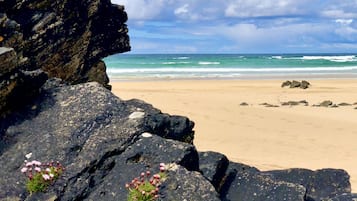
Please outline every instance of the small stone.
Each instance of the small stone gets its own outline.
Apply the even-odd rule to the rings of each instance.
[[[152,134],[147,132],[143,133],[140,135],[145,138],[149,138],[152,137]]]
[[[249,104],[245,102],[243,102],[239,105],[242,106],[248,106]]]
[[[339,103],[338,106],[351,106],[351,104],[347,103],[342,102],[344,103]]]
[[[292,85],[291,84],[291,81],[287,81],[283,82],[281,86],[282,88],[288,86]]]
[[[327,101],[323,101],[323,102],[319,104],[319,106],[326,107],[332,106],[333,104],[333,102],[329,100],[325,100]]]
[[[129,119],[136,119],[143,118],[145,114],[144,112],[133,112],[133,113],[129,115]]]

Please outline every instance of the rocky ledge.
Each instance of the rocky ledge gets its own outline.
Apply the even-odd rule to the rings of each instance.
[[[123,6],[111,4],[110,0],[69,0],[63,1],[41,0],[0,0],[0,48],[0,97],[2,97],[0,104],[0,114],[11,111],[11,103],[15,100],[28,99],[46,80],[44,74],[40,74],[37,70],[42,69],[50,77],[57,77],[72,84],[95,81],[109,88],[109,80],[107,76],[105,63],[100,59],[115,53],[125,52],[130,50],[128,31],[126,24],[127,16]],[[34,70],[38,73],[30,73]],[[19,91],[28,93],[18,93]],[[29,72],[32,77],[28,76]]]
[[[168,115],[140,100],[121,100],[101,85],[94,82],[75,85],[66,85],[57,79],[49,79],[42,88],[38,96],[25,107],[1,120],[0,179],[0,200],[126,200],[128,192],[124,185],[144,171],[156,172],[160,163],[172,164],[176,167],[168,170],[166,179],[159,188],[160,200],[232,200],[252,201],[283,200],[300,201],[335,200],[352,200],[351,188],[348,173],[343,170],[327,169],[314,171],[302,169],[294,169],[264,172],[250,166],[229,161],[223,154],[212,152],[198,152],[192,143],[194,135],[193,129],[194,123],[185,117]],[[26,178],[20,171],[27,154],[32,153],[32,158],[41,161],[59,160],[66,169],[62,176],[44,193],[28,194],[25,186]]]

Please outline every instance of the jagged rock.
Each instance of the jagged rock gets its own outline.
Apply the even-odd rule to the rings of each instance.
[[[127,21],[127,16],[124,11],[124,7],[111,4],[110,0],[94,0],[89,2],[84,0],[52,1],[46,0],[33,0],[27,1],[15,0],[13,1],[0,1],[0,23],[2,27],[0,34],[4,39],[0,44],[0,46],[13,47],[18,54],[29,59],[31,64],[35,64],[34,68],[41,68],[48,73],[50,77],[58,77],[71,83],[80,83],[90,81],[96,81],[106,86],[109,81],[105,71],[105,65],[100,59],[112,54],[129,51],[130,49],[127,25],[123,24]]]
[[[343,170],[329,169],[325,169],[314,171],[303,169],[290,169],[286,170],[269,171],[261,173],[271,177],[273,180],[289,182],[290,183],[300,184],[306,188],[306,200],[313,201],[317,201],[324,200],[335,197],[336,195],[340,195],[346,193],[351,193],[351,186],[349,180],[349,176],[347,172]]]
[[[129,147],[135,145],[137,151],[145,157],[150,157],[149,161],[178,162],[189,169],[198,170],[198,156],[193,146],[189,144],[170,141],[154,141],[151,145],[144,139],[138,137],[149,130],[155,132],[157,128],[149,128],[145,123],[151,114],[150,111],[160,112],[145,102],[123,101],[116,97],[109,91],[96,83],[89,83],[71,86],[54,87],[58,81],[50,81],[56,83],[46,83],[39,96],[22,111],[11,115],[0,121],[0,165],[2,169],[0,173],[0,198],[19,197],[23,200],[30,195],[25,190],[25,177],[19,172],[24,160],[25,154],[32,153],[32,158],[42,161],[58,160],[67,168],[63,175],[48,192],[49,195],[56,195],[59,200],[73,200],[98,195],[91,195],[100,183],[104,183],[106,179],[112,181],[111,177],[106,177],[117,162],[112,162],[125,153],[129,153]],[[142,117],[130,119],[131,114],[138,111],[145,113]],[[140,163],[142,167],[146,167],[149,163]],[[119,161],[126,161],[122,157]],[[149,111],[144,108],[151,108]],[[175,119],[180,118],[175,115]]]
[[[165,138],[177,140],[189,143],[193,143],[194,136],[194,132],[192,130],[194,126],[194,123],[187,118],[178,116],[170,116],[166,114],[156,113],[155,114],[151,114],[146,118],[146,122],[145,123],[147,129],[148,127],[148,132],[153,132],[154,130],[156,134]]]
[[[185,169],[179,166],[170,170],[169,169],[168,178],[163,184],[162,189],[163,189],[162,200],[168,201],[177,200],[197,201],[199,200],[216,201],[220,200],[219,196],[215,189],[210,182],[205,179],[200,173],[196,172],[189,172]]]
[[[223,185],[222,182],[224,179],[229,163],[229,161],[225,155],[215,152],[200,152],[199,155],[199,163],[200,171],[202,172],[203,176],[207,178],[217,190],[218,191],[220,191],[221,186]]]
[[[3,75],[8,73],[14,70],[17,66],[18,62],[17,55],[13,48],[0,47],[0,77],[4,76]]]
[[[309,88],[310,84],[311,85],[308,81],[302,80],[301,83],[300,88],[305,89]]]
[[[283,82],[281,86],[282,88],[287,86],[290,87],[291,83],[291,81],[287,81]]]
[[[123,6],[114,5],[108,0],[95,0],[90,2],[83,0],[54,1],[44,0],[32,0],[26,1],[16,0],[0,1],[0,116],[4,116],[15,108],[21,108],[23,101],[12,101],[16,100],[23,100],[36,94],[43,81],[44,74],[34,77],[32,81],[29,76],[21,77],[26,72],[42,70],[46,72],[48,76],[61,78],[66,82],[73,84],[94,81],[101,83],[105,87],[110,88],[105,63],[100,59],[115,53],[125,52],[130,50],[128,31],[126,24],[127,16]],[[21,95],[18,91],[26,91],[26,96]],[[12,103],[10,108],[8,103]]]
[[[225,185],[221,192],[222,200],[227,201],[245,200],[254,201],[265,201],[272,200],[270,201],[283,200],[300,201],[304,201],[304,198],[306,190],[302,185],[296,184],[281,181],[277,181],[272,179],[268,176],[262,174],[255,168],[254,168],[240,164],[230,164],[229,171],[226,182],[231,184],[226,187]]]
[[[294,80],[291,82],[290,88],[300,88],[301,84],[301,82]]]
[[[305,89],[309,88],[311,84],[307,81],[306,80],[302,80],[301,82],[294,80],[292,81],[287,81],[283,82],[281,86],[282,88],[287,86],[291,88],[298,88]]]

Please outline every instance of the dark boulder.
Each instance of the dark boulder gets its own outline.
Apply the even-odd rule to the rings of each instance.
[[[294,80],[291,82],[290,88],[300,88],[301,84],[301,82]]]
[[[325,169],[314,171],[303,169],[290,169],[286,170],[282,170],[262,172],[262,174],[269,176],[274,180],[281,181],[303,185],[306,189],[306,200],[311,201],[316,201],[325,200],[342,194],[351,192],[351,186],[349,180],[349,176],[347,172],[343,170],[331,169]]]
[[[165,138],[177,140],[189,143],[193,143],[194,135],[193,129],[194,125],[194,123],[187,118],[178,116],[170,116],[166,114],[156,113],[155,114],[151,114],[147,116],[145,123],[145,128],[147,128],[147,132],[152,132],[160,136]]]
[[[271,178],[262,174],[255,168],[251,167],[241,164],[230,164],[226,182],[230,184],[222,188],[221,194],[222,200],[227,201],[238,201],[242,200],[257,201],[266,201],[270,200],[273,201],[280,200],[303,201],[305,196],[306,189],[302,186],[298,184],[295,184],[282,181],[278,181]]]
[[[203,176],[207,178],[217,190],[218,191],[220,191],[222,185],[223,185],[222,181],[224,181],[224,179],[229,163],[229,162],[228,158],[224,155],[220,153],[214,152],[199,152],[199,163],[200,171],[202,172]]]
[[[283,82],[281,86],[282,88],[288,86],[286,87],[290,87],[291,83],[291,81],[286,81],[284,82]]]
[[[321,107],[331,107],[333,104],[333,102],[329,100],[327,100],[322,102],[318,105]]]
[[[215,189],[210,182],[203,177],[199,172],[190,172],[183,168],[175,165],[169,169],[168,174],[168,178],[163,184],[161,188],[163,191],[162,196],[162,200],[168,201],[177,200],[197,201],[201,200],[210,201],[220,201],[219,196]]]
[[[0,199],[14,197],[18,197],[22,200],[29,196],[25,189],[25,177],[19,172],[27,153],[32,153],[32,159],[43,161],[59,160],[66,168],[64,174],[49,191],[47,195],[55,196],[60,200],[68,200],[83,199],[92,195],[99,184],[112,181],[111,177],[106,177],[118,162],[112,162],[116,160],[124,161],[128,166],[126,171],[130,171],[130,165],[139,165],[145,167],[153,166],[159,162],[176,162],[191,170],[198,170],[198,154],[192,145],[175,141],[160,140],[154,137],[150,140],[140,138],[141,134],[147,131],[146,119],[151,115],[151,111],[159,112],[150,105],[143,102],[133,105],[116,97],[109,91],[96,83],[89,83],[71,86],[62,85],[54,88],[59,82],[55,80],[51,80],[43,86],[40,95],[24,109],[1,120],[2,130],[0,141],[1,146],[0,155],[0,165],[2,169],[0,173]],[[134,175],[127,174],[127,178]],[[180,119],[176,115],[174,119]],[[155,131],[154,127],[149,129]],[[136,159],[140,162],[135,163]]]
[[[302,80],[301,82],[294,80],[292,81],[287,81],[283,82],[281,86],[282,88],[288,86],[286,87],[294,88],[298,88],[305,89],[309,88],[311,84],[307,81],[306,80]]]
[[[305,89],[309,88],[310,84],[311,85],[308,81],[302,80],[301,83],[300,88]]]

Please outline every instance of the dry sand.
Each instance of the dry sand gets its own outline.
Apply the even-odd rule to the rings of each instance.
[[[225,154],[230,160],[254,166],[262,170],[293,168],[297,167],[310,169],[335,168],[345,169],[350,173],[353,192],[357,192],[357,109],[357,105],[334,108],[311,107],[325,100],[330,100],[337,104],[342,102],[351,103],[357,102],[357,79],[355,80],[310,80],[312,86],[308,90],[284,88],[279,87],[283,80],[202,80],[182,81],[178,80],[172,81],[112,82],[114,93],[122,99],[138,98],[148,102],[167,113],[187,116],[196,123],[195,128],[196,133],[194,143],[199,151],[216,151]],[[266,102],[279,105],[281,102],[307,100],[311,106],[287,106],[276,108],[268,108],[258,104]],[[247,102],[250,106],[239,106],[243,102]]]

